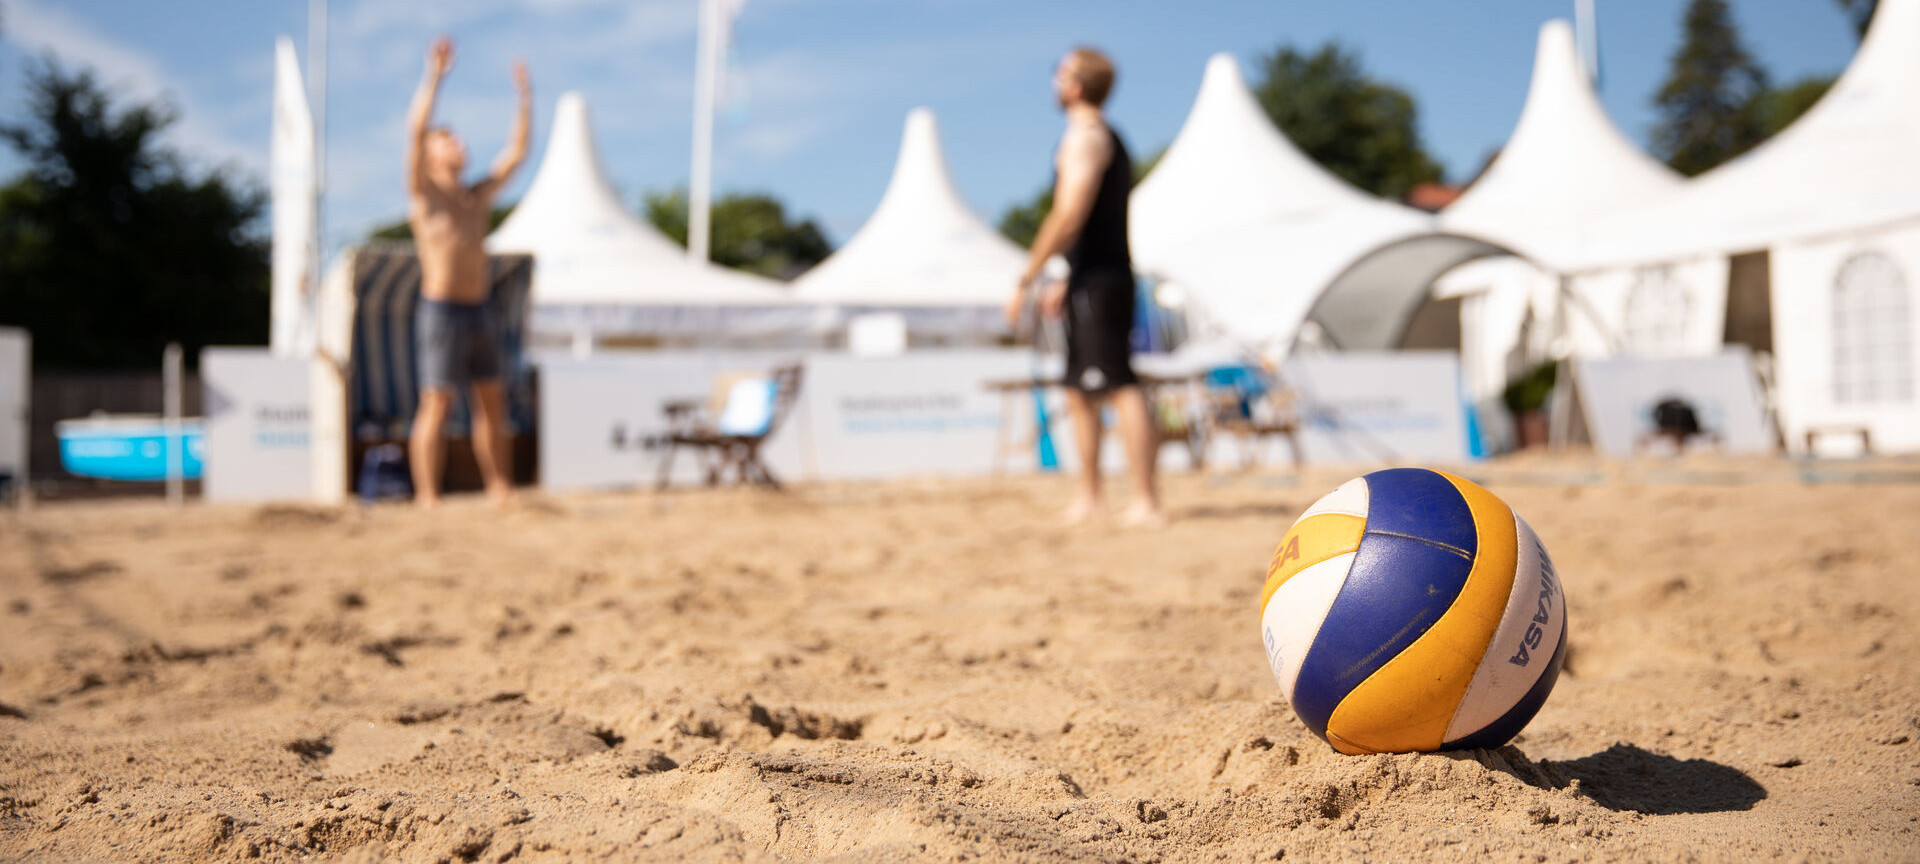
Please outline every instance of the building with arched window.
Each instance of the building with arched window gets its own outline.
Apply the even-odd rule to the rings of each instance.
[[[1835,279],[1832,292],[1833,396],[1835,403],[1850,405],[1913,402],[1915,365],[1912,340],[1911,299],[1904,275],[1895,260],[1875,250],[1856,253],[1843,262]]]

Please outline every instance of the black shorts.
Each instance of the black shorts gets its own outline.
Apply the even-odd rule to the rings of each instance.
[[[503,364],[501,335],[490,306],[484,303],[469,304],[423,299],[416,310],[415,327],[420,389],[454,389],[473,383],[501,378]]]
[[[1068,387],[1095,394],[1136,384],[1138,380],[1130,364],[1130,340],[1135,315],[1136,289],[1131,274],[1124,272],[1098,272],[1070,279],[1065,302],[1066,355],[1065,382]]]

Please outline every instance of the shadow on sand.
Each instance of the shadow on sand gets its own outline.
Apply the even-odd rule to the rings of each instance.
[[[1580,792],[1596,803],[1613,811],[1631,811],[1651,815],[1694,814],[1748,810],[1767,797],[1767,790],[1743,771],[1707,759],[1678,759],[1624,743],[1616,743],[1600,752],[1573,760],[1531,760],[1514,747],[1458,754],[1460,758],[1471,758],[1492,769],[1503,771],[1536,788],[1563,788],[1578,780]]]

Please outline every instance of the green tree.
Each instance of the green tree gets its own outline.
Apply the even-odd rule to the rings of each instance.
[[[1687,176],[1695,176],[1748,151],[1766,138],[1769,126],[1765,113],[1768,76],[1742,45],[1725,0],[1691,0],[1684,17],[1684,40],[1672,59],[1669,76],[1654,99],[1662,119],[1654,132],[1654,147],[1671,166]]]
[[[1808,76],[1781,88],[1770,88],[1757,96],[1750,109],[1757,115],[1767,138],[1777,134],[1804,114],[1828,92],[1837,79],[1833,76]],[[1877,0],[1835,0],[1859,37],[1863,39],[1877,8]]]
[[[404,218],[374,228],[369,235],[370,240],[411,242],[413,238],[409,221]],[[498,228],[513,211],[515,203],[507,203],[493,208],[490,213],[488,231],[490,232]]]
[[[1037,191],[1027,202],[1013,205],[1003,212],[997,228],[1001,234],[1024,248],[1029,247],[1053,204],[1053,185],[1049,184]],[[1141,160],[1135,160],[1133,168],[1135,186],[1139,184],[1153,169],[1163,157],[1167,148],[1162,147]]]
[[[157,138],[177,117],[166,105],[120,104],[85,70],[70,74],[50,58],[26,64],[24,118],[0,123],[0,138],[24,159],[26,170],[0,187],[0,322],[32,331],[36,365],[55,368],[152,368],[167,342],[180,342],[192,359],[208,344],[260,344],[266,340],[269,314],[268,248],[256,229],[264,207],[263,193],[220,170],[193,172]]]
[[[1828,76],[1811,76],[1797,81],[1783,88],[1771,88],[1758,95],[1749,109],[1758,119],[1765,137],[1770,138],[1797,120],[1828,92],[1835,80]]]
[[[1286,44],[1258,60],[1255,94],[1265,112],[1296,146],[1332,173],[1375,195],[1400,199],[1417,183],[1440,180],[1442,167],[1426,151],[1418,133],[1418,109],[1412,96],[1398,87],[1371,79],[1364,70],[1357,54],[1333,41],[1308,54]]]
[[[817,224],[811,220],[791,221],[780,201],[766,194],[728,194],[712,204],[711,256],[714,263],[780,279],[791,279],[828,257],[832,250]],[[685,189],[677,189],[647,194],[643,201],[646,218],[677,244],[687,245],[689,204]]]

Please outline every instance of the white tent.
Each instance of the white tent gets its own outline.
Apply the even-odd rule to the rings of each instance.
[[[1777,387],[1775,399],[1788,446],[1811,450],[1808,435],[1832,432],[1871,438],[1876,450],[1920,451],[1920,299],[1915,296],[1914,274],[1920,274],[1920,42],[1920,0],[1883,0],[1855,59],[1828,94],[1801,119],[1757,149],[1690,182],[1674,193],[1591,224],[1579,238],[1577,292],[1595,307],[1617,306],[1631,331],[1634,319],[1650,324],[1649,339],[1662,338],[1661,322],[1677,317],[1690,321],[1683,329],[1716,332],[1731,317],[1729,287],[1741,262],[1764,273]],[[1706,345],[1682,344],[1696,351],[1718,347],[1717,339]],[[1697,297],[1711,301],[1689,305],[1675,301]]]
[[[899,153],[887,188],[874,213],[846,245],[794,282],[794,298],[806,303],[849,310],[886,310],[906,316],[911,331],[954,336],[1000,330],[998,311],[1010,296],[1025,263],[1025,253],[970,210],[951,181],[933,112],[918,107],[907,115]]]
[[[1573,29],[1563,20],[1551,20],[1541,26],[1528,94],[1515,128],[1499,155],[1463,196],[1440,214],[1439,223],[1445,232],[1492,243],[1518,254],[1476,261],[1450,271],[1435,282],[1435,295],[1461,296],[1461,353],[1468,389],[1482,413],[1482,429],[1495,439],[1507,437],[1499,396],[1510,378],[1523,372],[1533,352],[1521,344],[1529,311],[1540,321],[1557,316],[1559,273],[1572,259],[1571,246],[1583,223],[1597,215],[1674,193],[1684,182],[1680,175],[1642,152],[1617,129],[1598,99],[1577,54]]]
[[[579,93],[562,94],[544,156],[531,186],[507,220],[487,239],[490,253],[531,253],[536,261],[533,287],[534,331],[548,333],[699,334],[738,328],[744,321],[795,315],[788,294],[776,281],[688,259],[686,252],[624,206],[609,182],[594,144],[586,102]]]
[[[1438,217],[1444,231],[1488,240],[1556,270],[1571,258],[1567,245],[1582,223],[1600,213],[1670,194],[1683,185],[1681,176],[1639,150],[1613,124],[1598,99],[1577,56],[1572,28],[1564,21],[1554,20],[1542,24],[1527,98],[1514,131],[1495,160],[1464,194]]]
[[[1920,100],[1920,1],[1883,0],[1856,57],[1826,96],[1796,122],[1758,148],[1703,175],[1676,192],[1589,226],[1581,238],[1580,258],[1588,265],[1681,258],[1691,254],[1760,250],[1782,240],[1842,233],[1911,219],[1920,214]]]
[[[1130,235],[1136,270],[1184,289],[1203,324],[1244,345],[1288,346],[1321,292],[1364,253],[1394,241],[1429,233],[1433,222],[1427,214],[1361,193],[1325,170],[1291,144],[1269,121],[1248,89],[1235,59],[1223,53],[1210,59],[1196,101],[1176,139],[1132,197]]]

